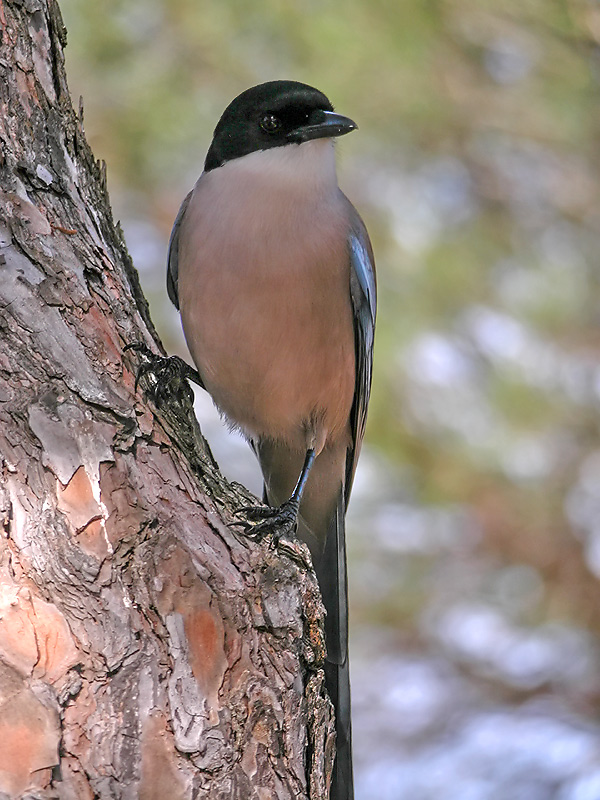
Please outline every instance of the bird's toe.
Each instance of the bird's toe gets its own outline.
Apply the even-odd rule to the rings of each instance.
[[[142,382],[148,395],[159,408],[170,399],[185,399],[193,402],[193,393],[188,382],[190,380],[203,387],[202,381],[198,372],[177,356],[165,357],[154,353],[143,343],[137,342],[126,345],[125,350],[133,350],[141,356],[141,362],[137,370],[135,381],[135,390]]]
[[[282,537],[288,537],[294,535],[297,527],[298,505],[297,501],[290,499],[280,506],[276,508],[265,506],[250,506],[239,508],[234,514],[243,518],[233,523],[242,527],[247,534],[257,538],[261,538],[269,534],[274,536],[274,547]]]

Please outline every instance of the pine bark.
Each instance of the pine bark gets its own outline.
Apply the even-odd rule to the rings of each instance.
[[[223,479],[199,431],[189,399],[176,396],[158,408],[134,387],[139,356],[123,347],[141,340],[157,353],[161,348],[120,230],[113,225],[102,166],[95,161],[85,139],[81,115],[74,112],[66,83],[63,56],[66,34],[55,0],[0,0],[0,759],[0,798],[141,798],[145,800],[325,798],[334,745],[332,710],[323,688],[323,609],[305,548],[296,542],[273,547],[270,539],[256,543],[229,527],[235,507],[256,500]]]

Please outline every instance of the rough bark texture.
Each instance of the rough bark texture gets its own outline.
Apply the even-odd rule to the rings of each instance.
[[[303,565],[306,549],[296,543],[274,549],[269,539],[256,545],[226,526],[233,508],[249,501],[241,487],[232,487],[221,477],[201,436],[188,400],[173,401],[158,410],[133,388],[138,356],[122,350],[128,342],[144,341],[155,350],[160,347],[120,232],[113,226],[102,171],[91,155],[67,90],[62,53],[66,35],[54,0],[0,1],[0,521],[0,796],[81,800],[88,798],[262,798],[324,798],[333,752],[332,713],[322,687],[322,608],[314,574]]]

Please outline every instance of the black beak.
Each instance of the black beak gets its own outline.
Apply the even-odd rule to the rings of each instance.
[[[343,135],[357,129],[357,124],[349,118],[334,112],[319,110],[312,113],[307,124],[297,128],[289,133],[286,138],[289,142],[300,143],[321,138],[331,138]]]

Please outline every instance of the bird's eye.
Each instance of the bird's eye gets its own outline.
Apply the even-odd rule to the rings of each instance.
[[[281,120],[276,116],[272,114],[265,114],[260,121],[260,126],[265,132],[270,133],[274,133],[278,131],[281,127]]]

